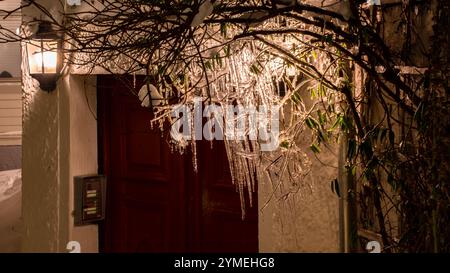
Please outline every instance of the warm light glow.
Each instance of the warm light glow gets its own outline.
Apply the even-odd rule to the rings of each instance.
[[[33,57],[36,64],[43,64],[45,71],[45,73],[56,73],[57,59],[57,53],[52,51],[48,51],[41,53],[42,52],[37,52],[33,54]]]
[[[27,44],[28,55],[30,68],[30,74],[55,74],[57,71],[58,59],[57,46],[57,42],[53,41],[47,41],[39,40],[37,41],[33,41]]]

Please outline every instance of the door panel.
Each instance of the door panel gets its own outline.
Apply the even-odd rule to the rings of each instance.
[[[168,143],[170,135],[166,132],[162,133],[159,128],[152,129],[149,122],[153,116],[149,109],[141,107],[138,99],[123,83],[112,76],[99,76],[98,83],[99,143],[101,157],[99,161],[100,171],[107,175],[108,182],[106,219],[102,229],[102,250],[106,252],[258,252],[258,244],[257,215],[256,208],[249,209],[247,218],[243,221],[241,215],[239,195],[231,181],[225,150],[222,142],[214,142],[214,148],[210,150],[210,142],[199,141],[198,162],[199,169],[197,175],[193,171],[190,152],[181,155],[176,152],[172,153]]]
[[[179,209],[184,203],[183,185],[184,181],[183,159],[181,155],[171,153],[169,148],[165,143],[160,131],[149,126],[152,116],[150,110],[141,107],[136,97],[124,86],[120,88],[110,88],[111,122],[111,152],[110,156],[112,193],[111,194],[113,210],[111,215],[113,240],[111,246],[111,251],[138,252],[164,252],[185,251],[185,237],[183,233],[177,232],[179,228],[183,228],[185,223],[184,216]]]
[[[242,217],[239,194],[232,182],[230,171],[225,149],[223,142],[217,141],[212,144],[207,141],[201,141],[199,167],[203,171],[200,177],[202,193],[201,224],[201,240],[202,244],[201,249],[207,252],[255,252],[258,245],[258,239],[257,201],[253,200],[254,207],[246,199],[246,215],[243,221]]]

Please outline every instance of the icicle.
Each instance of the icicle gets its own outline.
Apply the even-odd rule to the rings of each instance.
[[[193,105],[195,95],[201,95],[205,96],[210,92],[213,103],[217,103],[221,106],[226,119],[233,118],[235,122],[237,117],[226,117],[226,106],[239,104],[245,107],[255,107],[262,106],[269,109],[282,101],[281,93],[277,84],[275,84],[272,75],[277,75],[275,81],[282,80],[282,75],[286,74],[285,60],[278,60],[270,54],[266,54],[266,59],[260,59],[261,53],[268,50],[265,45],[257,41],[236,41],[234,53],[223,60],[223,65],[216,65],[214,69],[206,71],[206,75],[197,62],[191,62],[187,73],[190,83],[199,83],[193,92],[185,92],[183,98],[186,105]],[[242,217],[245,217],[246,204],[255,205],[252,196],[257,188],[256,183],[266,175],[271,176],[276,172],[280,181],[293,178],[297,180],[302,178],[308,171],[308,162],[302,151],[291,148],[289,153],[282,151],[262,152],[258,140],[249,139],[239,140],[228,138],[224,133],[224,142],[226,154],[228,159],[232,182],[239,194],[242,213]],[[192,160],[194,172],[198,171],[197,147],[195,137],[195,127],[193,116],[190,120],[191,139],[172,143],[176,148],[172,149],[181,152],[189,146],[192,152]],[[221,41],[211,41],[201,45],[200,51],[210,55],[212,49]],[[257,27],[265,28],[280,27],[278,25],[286,22],[275,19],[263,23]],[[157,113],[160,129],[165,121],[162,116],[170,114],[170,108]],[[293,43],[293,39],[286,39],[281,35],[273,37],[276,44]],[[295,135],[292,131],[285,131],[285,138],[292,142]],[[286,188],[281,186],[273,189],[280,192]],[[196,54],[197,48],[192,48],[192,55]],[[300,164],[301,168],[294,168],[294,164]],[[206,83],[205,77],[208,77],[209,87]],[[162,56],[169,53],[159,52]],[[285,97],[292,97],[286,92]],[[211,148],[214,143],[210,141]],[[275,159],[279,161],[272,164]],[[245,133],[249,133],[248,127]]]
[[[193,169],[196,174],[198,171],[198,166],[197,153],[197,149],[195,137],[195,121],[194,116],[193,116],[189,119],[191,120],[191,147],[192,157]],[[195,114],[191,114],[193,115]]]

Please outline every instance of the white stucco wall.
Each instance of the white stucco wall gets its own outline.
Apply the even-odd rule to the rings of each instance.
[[[286,200],[272,197],[271,201],[266,205],[272,194],[274,188],[266,181],[260,181],[258,192],[260,213],[259,218],[259,236],[260,252],[340,252],[339,229],[339,197],[331,191],[330,182],[337,177],[338,172],[337,168],[327,166],[337,166],[337,155],[324,151],[319,156],[321,163],[314,156],[311,151],[307,153],[312,162],[311,171],[300,183],[311,186],[304,187],[297,193]],[[309,146],[304,145],[306,152]]]
[[[69,211],[72,212],[74,203],[73,198],[73,177],[79,175],[96,174],[98,170],[97,143],[96,98],[96,76],[82,76],[72,75],[67,86],[70,91],[70,152]],[[98,252],[98,230],[97,225],[90,225],[79,227],[73,227],[73,221],[74,219],[70,213],[69,218],[69,240],[77,241],[80,243],[82,252]]]
[[[24,232],[22,248],[23,252],[65,252],[67,241],[80,241],[83,252],[98,252],[98,243],[97,226],[93,225],[81,227],[74,227],[72,214],[73,206],[73,176],[97,173],[97,130],[95,117],[89,109],[96,113],[96,93],[95,76],[67,76],[59,80],[58,89],[51,93],[44,92],[30,86],[30,80],[24,81],[24,88],[23,107],[24,111],[23,130],[23,206]]]

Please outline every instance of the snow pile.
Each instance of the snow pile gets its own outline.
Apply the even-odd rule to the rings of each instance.
[[[204,19],[210,15],[212,14],[214,8],[213,4],[210,0],[206,0],[200,5],[198,13],[195,15],[191,23],[191,27],[196,27],[203,23]]]
[[[20,251],[21,233],[20,234],[21,220],[21,169],[16,170],[0,171],[0,253],[15,253]]]
[[[12,196],[16,194],[21,191],[21,169],[15,169],[17,170],[12,170],[4,171],[0,172],[0,203],[8,199]]]
[[[151,84],[147,84],[149,85],[144,85],[139,92],[138,96],[141,102],[141,106],[145,107],[149,107],[151,103],[153,107],[154,106],[157,106],[166,103],[163,96],[161,94],[155,86]]]

